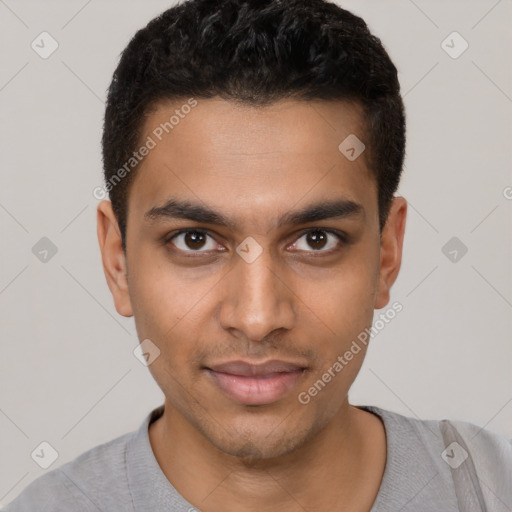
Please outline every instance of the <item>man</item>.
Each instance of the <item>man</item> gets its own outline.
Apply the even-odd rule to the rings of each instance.
[[[398,314],[401,304],[390,305],[390,290],[400,270],[407,206],[404,197],[393,197],[399,183],[405,148],[405,122],[396,69],[379,40],[370,34],[363,20],[324,0],[279,1],[189,0],[166,11],[136,34],[124,51],[109,90],[103,137],[105,184],[111,200],[98,204],[98,236],[106,278],[119,314],[134,318],[144,359],[165,396],[165,403],[150,413],[138,430],[96,447],[33,482],[6,510],[205,511],[410,511],[505,510],[512,508],[512,441],[470,423],[412,419],[374,406],[352,406],[347,394],[363,363],[375,308]]]

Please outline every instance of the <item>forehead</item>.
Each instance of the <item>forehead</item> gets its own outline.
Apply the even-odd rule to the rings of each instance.
[[[361,110],[358,105],[341,102],[316,101],[312,102],[288,100],[257,108],[217,98],[161,102],[146,118],[140,139],[141,145],[151,146],[138,168],[129,193],[129,217],[135,216],[142,221],[145,212],[155,206],[163,205],[168,197],[179,197],[195,203],[199,202],[263,226],[266,217],[277,212],[283,212],[295,205],[300,206],[313,200],[345,198],[360,203],[367,203],[366,208],[376,208],[376,184],[368,168],[365,150],[358,158],[351,160],[339,149],[344,140],[365,140]]]

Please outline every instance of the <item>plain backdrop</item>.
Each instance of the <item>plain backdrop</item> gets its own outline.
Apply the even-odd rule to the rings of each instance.
[[[102,185],[100,143],[105,94],[120,53],[136,30],[174,3],[168,0],[129,2],[109,0],[28,1],[0,0],[0,167],[0,239],[1,382],[0,393],[0,502],[6,504],[43,472],[30,455],[45,440],[57,450],[58,458],[48,471],[98,444],[137,428],[147,413],[163,401],[163,395],[144,366],[132,355],[137,341],[133,320],[117,315],[103,273],[96,236],[94,188]],[[398,68],[407,110],[408,140],[405,170],[399,192],[409,203],[402,269],[390,300],[402,303],[403,311],[373,338],[364,365],[349,395],[353,404],[372,404],[420,419],[448,418],[469,421],[512,438],[512,285],[511,68],[512,3],[508,0],[451,1],[401,0],[350,0],[340,4],[363,17],[382,40]],[[30,45],[45,30],[58,42],[58,49],[45,60]],[[34,254],[43,236],[50,240],[55,254],[43,262]]]

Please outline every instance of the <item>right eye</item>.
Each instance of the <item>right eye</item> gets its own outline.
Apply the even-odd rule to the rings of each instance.
[[[184,252],[207,252],[211,250],[215,250],[216,244],[211,236],[206,231],[194,229],[185,229],[176,233],[166,240],[168,243],[172,243],[176,248]],[[210,247],[208,247],[208,238],[210,238],[212,242],[210,242]],[[199,250],[205,248],[206,245],[206,250]]]

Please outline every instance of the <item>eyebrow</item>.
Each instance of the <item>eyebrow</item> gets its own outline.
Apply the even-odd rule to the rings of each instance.
[[[288,212],[281,216],[277,222],[277,227],[289,225],[303,224],[323,220],[337,218],[351,218],[364,215],[365,211],[362,205],[349,199],[342,198],[333,200],[327,200],[311,204],[299,210]],[[144,214],[144,218],[150,221],[156,221],[171,218],[187,219],[196,222],[223,226],[232,229],[236,229],[236,221],[228,217],[212,208],[196,203],[171,198],[163,206],[151,208]]]

